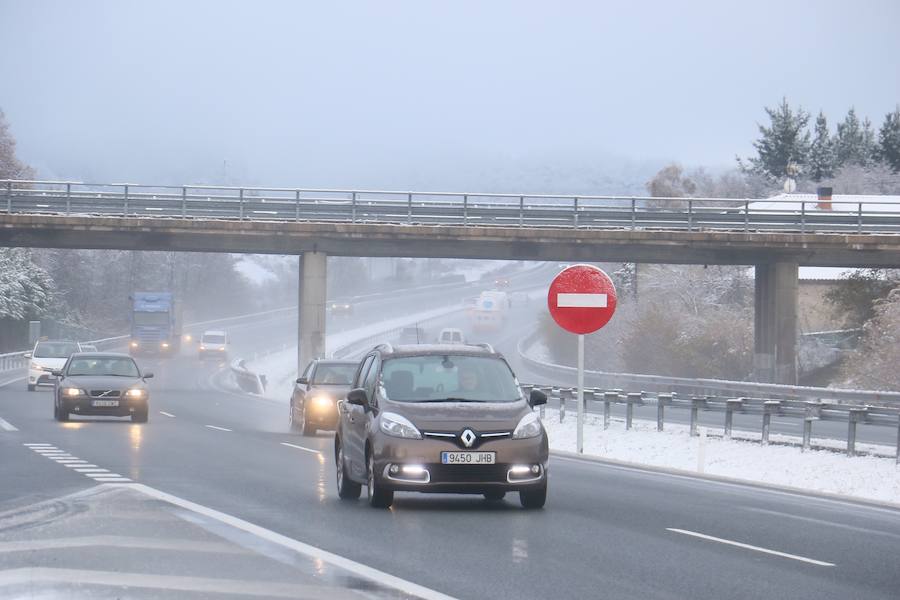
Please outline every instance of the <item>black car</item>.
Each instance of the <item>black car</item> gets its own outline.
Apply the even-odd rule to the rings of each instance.
[[[358,366],[358,362],[348,361],[316,359],[310,362],[300,377],[296,380],[290,402],[290,425],[292,429],[298,430],[304,435],[314,435],[318,429],[335,429],[338,421],[337,401],[344,398],[350,388],[350,384]]]
[[[68,421],[70,414],[113,416],[130,416],[133,422],[147,422],[149,411],[149,393],[145,380],[154,377],[152,373],[142,373],[133,359],[125,353],[75,353],[69,357],[62,369],[52,372],[56,377],[54,393],[54,418],[59,421]]]

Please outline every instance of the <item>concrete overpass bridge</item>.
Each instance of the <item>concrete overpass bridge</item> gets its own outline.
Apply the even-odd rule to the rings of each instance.
[[[324,351],[326,256],[377,256],[693,264],[755,265],[755,370],[759,381],[796,383],[798,266],[900,267],[900,206],[870,201],[823,211],[815,200],[780,204],[767,201],[765,210],[756,210],[751,199],[673,199],[597,196],[526,195],[190,186],[160,186],[0,180],[0,246],[52,248],[302,254],[300,277],[299,362]]]

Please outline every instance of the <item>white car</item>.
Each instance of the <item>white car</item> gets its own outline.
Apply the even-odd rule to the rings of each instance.
[[[438,343],[443,344],[457,344],[455,345],[465,344],[465,338],[462,330],[455,328],[445,328],[440,331],[438,338]]]
[[[79,352],[79,347],[77,343],[70,341],[58,341],[48,340],[37,342],[32,352],[27,353],[23,356],[29,360],[27,387],[28,391],[34,391],[38,385],[53,386],[56,381],[51,372],[62,368],[71,354]]]
[[[228,337],[225,331],[219,330],[208,330],[203,333],[200,339],[198,355],[201,360],[210,357],[214,359],[222,360],[227,359],[228,351]]]

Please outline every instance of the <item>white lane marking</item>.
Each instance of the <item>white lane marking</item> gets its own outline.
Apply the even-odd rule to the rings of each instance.
[[[7,421],[2,418],[0,418],[0,429],[4,429],[3,430],[12,432],[13,431],[18,431],[18,429]]]
[[[317,454],[321,454],[321,451],[301,446],[285,442],[281,442],[281,445],[301,450],[308,452]]]
[[[52,448],[56,447],[52,445],[47,443],[24,443],[23,445],[27,447],[34,448],[41,448],[43,447],[48,448]]]
[[[54,458],[53,460],[58,463],[61,464],[85,463],[88,461],[72,457],[74,458],[60,458],[58,459]]]
[[[95,477],[94,480],[101,483],[122,482],[131,482],[132,480],[126,477],[118,476],[120,477]]]
[[[77,472],[85,473],[92,472],[108,472],[107,469],[100,468],[95,465],[73,465],[72,468]]]
[[[123,477],[119,474],[110,472],[106,472],[102,473],[96,472],[98,473],[86,473],[87,476],[92,478],[107,477],[114,477],[116,478]]]
[[[159,411],[159,413],[170,418],[175,418],[175,415],[164,411]]]
[[[227,432],[231,432],[232,430],[227,428],[211,425],[205,425],[205,427],[213,429]]]
[[[219,511],[169,494],[143,484],[134,483],[123,486],[218,521],[309,557],[321,560],[360,576],[424,600],[455,600],[453,597],[400,578],[314,546],[304,543]]]
[[[751,545],[731,540],[716,537],[692,531],[673,528],[665,528],[669,531],[689,536],[758,552],[790,559],[815,565],[834,567],[834,563],[827,562],[787,553]]]
[[[608,298],[607,294],[601,293],[559,293],[557,296],[557,308],[606,308],[608,304]]]

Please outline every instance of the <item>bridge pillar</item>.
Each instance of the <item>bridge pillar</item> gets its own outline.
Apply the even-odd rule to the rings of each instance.
[[[797,385],[797,324],[798,302],[798,264],[790,262],[779,262],[755,265],[754,374],[756,381]]]
[[[311,359],[325,356],[326,317],[326,290],[327,254],[318,252],[308,252],[301,255],[299,261],[299,289],[298,342],[298,374],[302,372]]]

